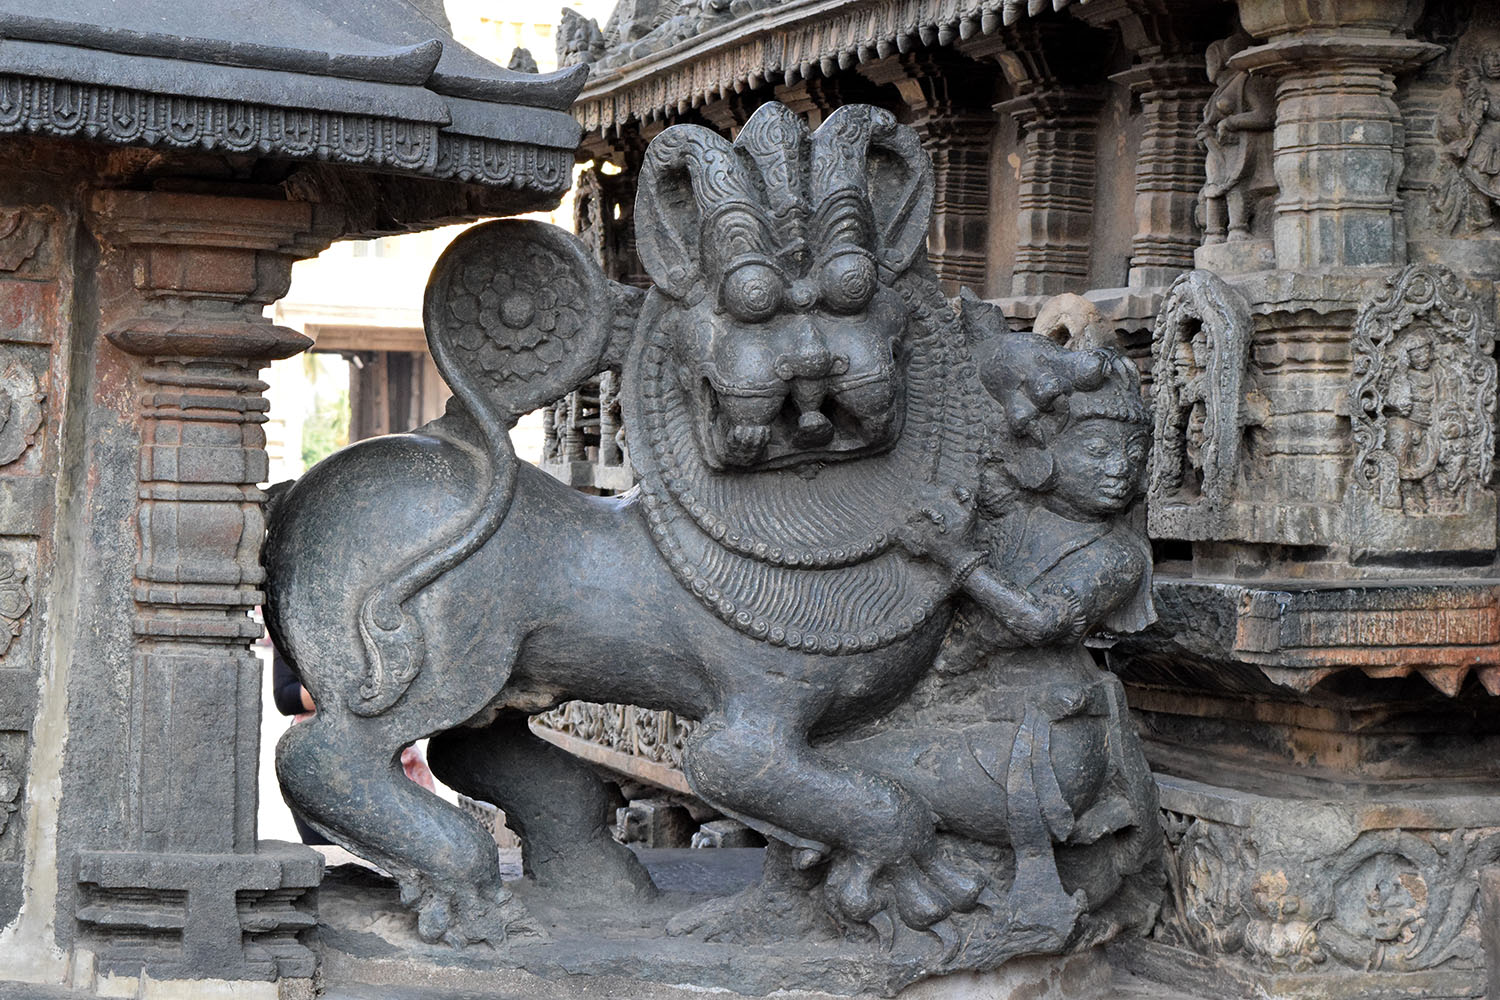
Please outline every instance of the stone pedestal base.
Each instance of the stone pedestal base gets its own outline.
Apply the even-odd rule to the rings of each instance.
[[[883,955],[863,960],[858,950],[819,940],[793,940],[760,945],[720,943],[664,933],[668,918],[696,904],[750,884],[760,873],[760,849],[656,850],[639,852],[662,892],[657,899],[609,913],[568,912],[564,921],[520,882],[512,885],[555,936],[548,940],[514,936],[500,950],[476,945],[461,951],[420,941],[412,914],[398,905],[396,885],[374,871],[350,865],[332,868],[320,889],[319,974],[325,1000],[457,1000],[478,995],[535,1000],[579,1000],[604,996],[651,1000],[699,1000],[706,991],[728,991],[729,995],[761,996],[789,989],[805,1000],[825,1000],[900,996],[904,1000],[1109,1000],[1118,996],[1101,948],[1065,956],[1020,957],[993,971],[932,978],[898,989]]]
[[[1249,239],[1223,242],[1201,246],[1194,252],[1194,266],[1200,269],[1210,270],[1220,274],[1236,274],[1252,271],[1273,269],[1277,263],[1272,241],[1267,239]]]

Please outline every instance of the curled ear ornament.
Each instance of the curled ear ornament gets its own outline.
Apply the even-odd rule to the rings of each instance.
[[[675,299],[697,302],[714,276],[705,273],[705,268],[744,253],[774,254],[774,245],[756,197],[745,181],[734,146],[711,130],[695,125],[679,125],[661,134],[649,145],[641,171],[635,211],[638,254],[657,287]]]
[[[1010,457],[1008,468],[1016,483],[1023,489],[1033,492],[1042,492],[1050,485],[1056,473],[1055,462],[1050,452],[1044,448],[1023,445]]]
[[[933,202],[932,164],[913,129],[900,125],[889,112],[866,105],[851,105],[836,109],[811,136],[811,197],[815,210],[814,233],[821,246],[849,244],[876,248],[881,279],[888,284],[907,269],[925,249]]]

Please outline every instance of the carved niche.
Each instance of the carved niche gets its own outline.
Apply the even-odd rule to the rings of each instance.
[[[1254,328],[1249,304],[1240,292],[1209,271],[1196,270],[1183,275],[1171,286],[1158,315],[1152,341],[1154,400],[1153,450],[1148,481],[1149,531],[1155,537],[1192,539],[1215,537],[1232,499],[1246,425],[1255,419],[1253,401],[1247,399],[1250,342]]]
[[[1360,309],[1351,344],[1350,424],[1354,451],[1345,506],[1355,552],[1468,551],[1495,548],[1495,498],[1489,487],[1495,443],[1496,363],[1493,358],[1494,334],[1477,302],[1455,273],[1440,265],[1411,265],[1389,279],[1385,291]]]
[[[971,341],[923,256],[933,203],[932,168],[915,132],[867,105],[838,108],[812,133],[785,105],[764,104],[732,142],[696,125],[668,128],[647,148],[636,205],[638,249],[654,284],[646,294],[611,282],[579,240],[550,226],[509,219],[467,231],[434,268],[424,315],[434,360],[456,394],[448,415],[413,434],[358,443],[318,466],[277,500],[266,543],[268,625],[321,708],[278,745],[277,770],[294,811],[392,875],[421,950],[490,941],[497,964],[573,957],[502,880],[489,832],[385,766],[412,733],[430,734],[433,773],[466,796],[501,807],[523,840],[529,878],[564,910],[559,926],[597,926],[601,914],[629,914],[637,954],[663,945],[637,914],[652,904],[699,984],[895,991],[929,974],[998,967],[1018,955],[1078,952],[1152,919],[1161,878],[1154,789],[1116,678],[1099,670],[1082,642],[1095,631],[1136,632],[1152,620],[1149,546],[1137,523],[1151,425],[1134,366],[1109,348],[1072,352],[1043,337],[1013,333]],[[565,712],[551,724],[676,763],[696,797],[768,838],[764,878],[739,894],[710,900],[656,899],[642,863],[604,832],[614,800],[584,763],[538,742],[528,717],[579,700],[638,708]],[[637,492],[588,498],[516,459],[506,433],[516,417],[616,369]]]

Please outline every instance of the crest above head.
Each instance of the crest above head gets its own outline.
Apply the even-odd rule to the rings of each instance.
[[[638,251],[656,286],[675,299],[694,302],[724,286],[738,271],[752,266],[768,268],[786,280],[817,278],[826,297],[857,296],[861,286],[877,279],[888,285],[924,252],[933,199],[932,166],[915,132],[885,111],[864,104],[839,108],[814,133],[786,106],[772,101],[758,109],[733,143],[703,126],[673,125],[650,143],[642,168],[636,208]]]

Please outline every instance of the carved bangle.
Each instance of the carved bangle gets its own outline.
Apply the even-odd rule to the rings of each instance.
[[[982,565],[988,562],[988,553],[983,551],[976,551],[954,569],[951,576],[951,585],[955,588],[960,587],[969,576]]]

